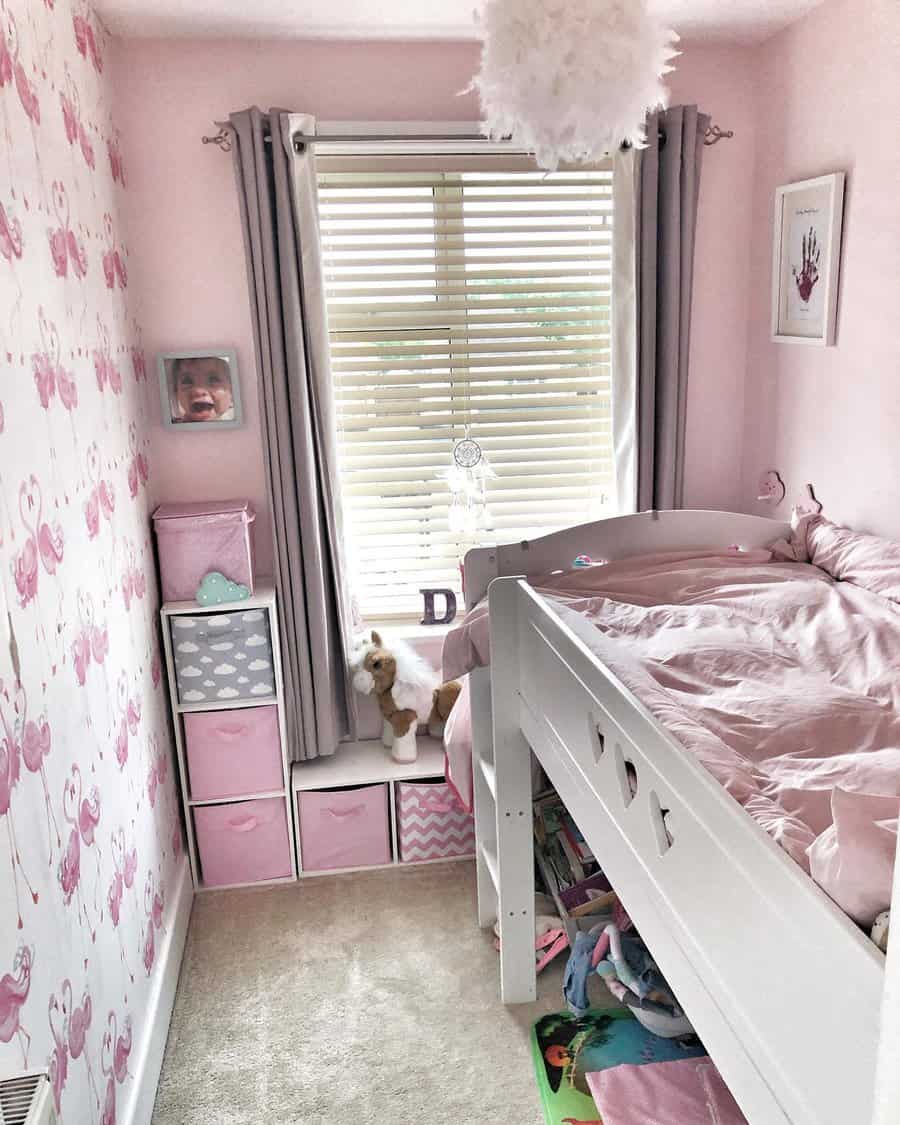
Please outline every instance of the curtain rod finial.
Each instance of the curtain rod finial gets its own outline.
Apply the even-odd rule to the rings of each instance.
[[[213,144],[218,146],[222,151],[227,152],[231,151],[233,146],[232,139],[232,130],[229,124],[221,122],[215,122],[219,131],[213,135],[202,135],[202,143],[205,145]]]
[[[708,146],[714,145],[719,141],[723,139],[732,139],[734,135],[733,130],[722,130],[718,125],[714,124],[705,129],[704,144]]]

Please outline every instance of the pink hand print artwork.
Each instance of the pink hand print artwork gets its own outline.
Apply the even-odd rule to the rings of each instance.
[[[792,265],[792,275],[800,298],[805,305],[809,302],[814,288],[819,279],[819,266],[821,251],[818,242],[815,228],[811,226],[807,234],[803,235],[802,241],[801,264],[799,271],[796,265]]]

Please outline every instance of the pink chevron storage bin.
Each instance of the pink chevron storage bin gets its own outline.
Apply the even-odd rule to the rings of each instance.
[[[297,797],[302,871],[312,871],[386,865],[392,862],[388,808],[387,785],[382,783],[351,789],[298,792]]]
[[[162,504],[152,513],[157,542],[163,601],[193,601],[202,578],[210,571],[218,571],[234,582],[248,587],[253,592],[254,556],[252,530],[255,513],[251,504],[246,499],[210,502]]]
[[[190,791],[193,801],[250,795],[283,789],[284,778],[277,705],[257,707],[185,713],[183,717]]]
[[[450,787],[443,783],[412,783],[402,782],[397,784],[397,811],[400,861],[409,863],[471,855],[475,852],[474,820],[458,802]]]
[[[193,812],[203,885],[208,887],[257,882],[292,876],[291,842],[284,798],[277,797],[247,801],[194,807]]]

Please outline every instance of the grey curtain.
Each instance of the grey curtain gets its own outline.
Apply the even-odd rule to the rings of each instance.
[[[639,510],[679,508],[682,504],[694,246],[704,135],[711,119],[693,106],[677,106],[647,117],[647,147],[639,153],[638,202],[636,213],[637,377],[637,502]]]
[[[314,133],[315,123],[310,117],[272,110],[266,115],[256,107],[231,115],[234,160],[244,237],[260,396],[264,451],[275,532],[275,572],[285,684],[285,708],[289,742],[294,761],[332,754],[341,739],[351,733],[353,710],[345,650],[350,620],[344,572],[326,312],[320,257],[314,160],[311,148],[295,155],[291,138],[294,132]]]

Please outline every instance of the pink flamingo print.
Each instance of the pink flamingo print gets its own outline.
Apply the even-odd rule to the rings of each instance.
[[[34,161],[38,171],[38,180],[42,197],[46,199],[44,175],[41,170],[40,150],[37,139],[37,129],[41,120],[40,104],[35,86],[29,79],[24,65],[21,59],[18,29],[12,12],[0,8],[4,19],[5,59],[1,64],[4,71],[9,71],[8,81],[15,85],[20,104],[29,122],[33,149]],[[4,100],[3,112],[7,144],[11,146],[12,142]],[[12,171],[11,159],[8,155],[9,170]]]
[[[0,978],[0,1042],[9,1043],[14,1035],[18,1037],[23,1056],[23,1066],[27,1068],[31,1037],[20,1023],[20,1012],[29,995],[34,952],[31,947],[20,945],[13,961],[12,974],[6,973]]]
[[[118,284],[121,289],[127,288],[127,271],[115,238],[112,216],[107,212],[104,216],[104,226],[108,247],[102,257],[102,264],[106,287],[111,290]]]
[[[68,1077],[68,1049],[65,1038],[64,1021],[56,995],[51,993],[48,1003],[48,1021],[53,1042],[48,1064],[50,1082],[57,1114],[61,1113],[61,1096]],[[64,1026],[57,1027],[57,1020]]]
[[[92,1023],[92,1003],[90,993],[84,990],[80,1005],[75,1005],[71,983],[68,978],[62,982],[61,990],[68,1049],[72,1060],[84,1058],[90,1085],[99,1109],[100,1098],[87,1049],[87,1033]]]
[[[115,492],[111,482],[102,477],[100,453],[96,442],[92,442],[88,448],[86,457],[89,488],[88,498],[84,504],[84,512],[89,538],[93,539],[99,535],[101,513],[105,522],[110,525],[113,533],[113,551],[115,555],[116,543],[112,521],[115,510]]]
[[[156,735],[152,734],[148,740],[150,763],[147,781],[147,789],[151,807],[155,807],[157,794],[158,786],[165,783],[168,771],[168,756],[165,750],[160,748],[159,741]]]
[[[127,555],[126,562],[120,585],[126,610],[130,610],[133,598],[142,600],[146,592],[146,578],[142,569],[138,566],[136,550],[133,542],[128,542],[127,547]]]
[[[17,867],[30,893],[34,904],[38,904],[39,896],[31,884],[22,865],[12,815],[11,800],[13,791],[19,780],[21,751],[17,740],[4,732],[4,736],[0,743],[0,815],[6,818],[10,852],[10,859],[17,910],[17,928],[21,930],[23,926],[19,893]]]
[[[48,829],[48,848],[50,855],[49,864],[53,864],[53,838],[55,834],[57,847],[61,847],[61,836],[52,806],[44,764],[44,759],[49,755],[51,747],[51,733],[46,717],[42,716],[36,721],[27,719],[27,698],[23,685],[17,684],[15,698],[11,700],[7,690],[0,681],[0,719],[7,739],[19,746],[21,757],[30,773],[40,774],[43,788]]]
[[[129,731],[127,717],[127,683],[124,671],[120,676],[117,685],[117,699],[120,716],[118,731],[116,739],[116,759],[121,771],[128,760],[129,748]]]
[[[65,70],[65,90],[60,90],[60,101],[66,138],[70,146],[78,144],[86,165],[93,171],[95,167],[95,158],[93,146],[88,136],[81,117],[79,93],[67,64]]]
[[[8,215],[4,207],[0,203],[0,255],[9,262],[22,259],[23,247],[22,228],[18,219]]]
[[[33,527],[28,520],[23,505],[27,504],[27,486],[24,481],[20,487],[19,502],[20,519],[28,534],[24,545],[14,557],[12,563],[12,570],[20,604],[23,608],[36,597],[39,575],[37,542]]]
[[[108,1074],[106,1090],[103,1107],[100,1120],[100,1125],[116,1125],[116,1094],[115,1081],[111,1074]],[[102,1061],[100,1066],[103,1067]],[[104,1074],[108,1073],[104,1070]]]
[[[133,1033],[131,1016],[126,1013],[121,1036],[118,1029],[118,1021],[114,1011],[110,1010],[108,1014],[106,1031],[104,1033],[101,1051],[101,1063],[104,1074],[113,1076],[118,1084],[123,1084],[128,1076],[128,1062],[132,1046]]]
[[[79,821],[81,788],[79,773],[77,789],[74,777],[68,778],[64,784],[63,803],[63,816],[71,828],[68,844],[59,864],[58,878],[64,894],[64,902],[68,907],[71,903],[74,896],[77,900],[77,912],[80,924],[83,917],[92,941],[96,941],[96,932],[92,929],[85,905],[81,896],[80,884],[81,880],[81,869],[80,864],[82,831]],[[73,766],[73,773],[78,768]]]
[[[7,51],[12,67],[14,81],[21,105],[32,125],[39,125],[41,120],[40,105],[34,85],[28,78],[25,68],[20,58],[19,51],[18,31],[15,19],[12,13],[7,10],[6,14],[7,26]]]
[[[103,60],[91,21],[89,9],[83,6],[82,12],[73,12],[73,27],[76,46],[79,53],[84,59],[90,57],[93,66],[99,75],[103,69]]]
[[[145,969],[149,977],[152,970],[155,958],[155,931],[161,929],[164,909],[164,894],[162,888],[157,889],[152,872],[148,870],[144,893],[144,908],[147,920],[142,945],[142,957]]]
[[[28,481],[21,484],[19,495],[20,520],[28,533],[25,544],[13,559],[13,574],[19,596],[20,603],[23,607],[36,597],[38,585],[38,560],[47,575],[54,575],[63,559],[64,547],[63,533],[58,523],[48,524],[43,518],[43,503],[42,492],[36,477],[32,474]],[[39,627],[46,644],[47,635],[41,622]]]
[[[108,330],[98,315],[97,322],[100,344],[98,348],[93,349],[93,359],[98,388],[102,392],[107,384],[114,395],[120,395],[123,387],[121,372],[112,357],[111,347]]]
[[[90,593],[78,590],[78,605],[79,625],[75,640],[72,645],[73,666],[77,682],[82,688],[85,684],[92,661],[104,669],[104,678],[106,678],[105,660],[109,650],[109,639],[107,627],[96,624],[93,599]],[[88,712],[88,726],[92,725],[90,714]],[[108,689],[104,696],[108,697]]]
[[[48,228],[47,232],[52,262],[56,276],[66,278],[71,264],[73,276],[80,281],[87,275],[87,255],[83,244],[76,236],[71,226],[70,206],[65,185],[60,181],[54,180],[51,187],[52,204],[57,226]]]
[[[137,426],[133,421],[129,427],[129,445],[131,457],[128,466],[127,475],[129,487],[129,493],[132,499],[136,498],[141,484],[146,484],[149,477],[149,471],[146,459],[143,453],[138,449]]]
[[[40,402],[45,411],[49,411],[54,396],[58,392],[60,402],[69,415],[72,428],[73,442],[77,451],[78,446],[77,435],[72,414],[78,403],[78,389],[73,375],[64,368],[60,362],[61,352],[59,333],[54,322],[46,317],[43,307],[39,305],[38,312],[39,328],[43,350],[32,354],[31,358],[33,375]],[[55,464],[56,455],[51,431],[51,456]]]
[[[77,142],[80,113],[79,95],[66,63],[65,68],[65,80],[66,90],[60,90],[60,100],[66,138],[70,146]]]
[[[9,48],[9,28],[8,23],[3,30],[3,35],[0,39],[0,89],[12,83],[13,79],[13,63]]]
[[[132,368],[136,383],[146,382],[147,378],[146,358],[144,350],[140,347],[133,345],[130,349]]]
[[[94,908],[97,909],[97,898],[102,877],[100,868],[101,860],[100,848],[96,838],[96,830],[100,820],[101,812],[100,793],[95,784],[85,798],[82,794],[82,780],[80,768],[74,763],[71,768],[73,782],[77,780],[77,793],[72,789],[77,817],[77,823],[82,844],[86,847],[94,851],[97,868],[97,880],[95,885]]]
[[[10,268],[17,293],[17,298],[10,310],[8,325],[10,335],[14,338],[18,335],[16,330],[20,322],[20,313],[23,295],[16,271],[15,262],[20,261],[23,255],[23,240],[21,222],[5,209],[0,202],[0,256],[10,264]],[[2,88],[2,66],[4,45],[0,40],[0,88]]]
[[[124,830],[120,827],[117,832],[111,833],[110,841],[114,870],[114,874],[108,890],[107,899],[111,921],[118,934],[120,949],[120,958],[133,983],[134,977],[126,956],[122,931],[119,925],[121,914],[121,906],[125,888],[132,889],[137,862],[136,850],[127,851],[125,843]]]
[[[112,138],[108,138],[106,142],[107,152],[113,183],[118,182],[125,188],[125,175],[124,164],[117,139]]]

